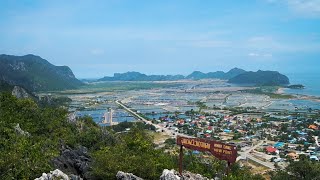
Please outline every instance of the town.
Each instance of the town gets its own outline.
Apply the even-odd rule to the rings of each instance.
[[[113,114],[108,114],[114,122],[135,121],[143,121],[154,126],[154,130],[161,134],[166,134],[167,139],[163,139],[161,143],[169,142],[168,138],[173,140],[178,136],[205,138],[221,141],[236,146],[238,150],[238,156],[237,161],[262,172],[270,170],[283,169],[292,161],[298,161],[302,156],[314,161],[319,161],[320,155],[320,146],[318,141],[320,122],[320,115],[318,99],[295,96],[289,97],[283,94],[271,93],[251,93],[258,87],[240,87],[230,86],[222,81],[211,81],[178,82],[179,86],[167,88],[143,89],[139,90],[104,92],[87,95],[79,94],[70,96],[73,100],[73,112],[79,107],[86,107],[76,112],[76,116],[90,115],[98,123],[103,126],[108,124],[103,123],[104,114],[112,109]],[[263,87],[264,92],[271,87]]]

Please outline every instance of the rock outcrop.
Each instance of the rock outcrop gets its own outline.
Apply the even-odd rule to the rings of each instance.
[[[209,179],[199,174],[195,174],[185,171],[184,173],[183,171],[182,178],[177,171],[173,170],[164,169],[162,174],[159,179],[162,180],[209,180]],[[125,173],[121,171],[119,171],[116,176],[117,180],[142,180],[142,178],[136,176],[131,173]],[[217,180],[216,178],[215,180]]]
[[[17,134],[23,135],[24,136],[28,136],[29,138],[30,134],[30,133],[23,130],[21,128],[18,122],[17,124],[14,128]]]
[[[121,171],[118,171],[117,175],[116,176],[117,180],[144,180],[141,178],[136,176],[131,173],[125,173]]]
[[[165,169],[160,177],[160,180],[209,180],[208,178],[204,177],[203,176],[199,174],[195,174],[188,172],[187,171],[182,173],[182,178],[177,171],[173,170],[171,170]]]
[[[43,173],[41,177],[34,179],[37,180],[57,180],[55,179],[64,180],[70,180],[70,179],[67,174],[64,173],[58,169],[57,169],[53,171],[50,171],[50,173]]]
[[[179,180],[181,179],[177,172],[175,170],[171,170],[165,169],[160,177],[160,180]]]
[[[19,99],[24,98],[28,98],[30,97],[28,93],[27,94],[26,90],[18,86],[14,86],[13,90],[12,91],[12,95]]]
[[[67,173],[69,174],[73,174],[78,175],[84,179],[90,179],[90,175],[89,172],[90,168],[89,163],[91,162],[91,158],[88,153],[88,151],[86,147],[81,146],[76,149],[72,149],[68,146],[62,145],[61,150],[61,155],[53,160],[53,165],[54,163],[55,168],[61,169],[62,171]]]

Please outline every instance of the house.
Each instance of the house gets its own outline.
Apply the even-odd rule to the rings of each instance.
[[[265,147],[267,148],[265,149],[268,154],[277,153],[279,153],[278,149],[275,148],[271,146],[267,146],[269,147]]]
[[[290,152],[292,153],[288,153],[287,156],[293,160],[297,160],[299,157],[299,155],[294,152]]]
[[[278,142],[274,144],[275,149],[276,148],[280,148],[284,146],[284,142]]]
[[[312,160],[319,161],[318,157],[314,155],[312,155],[311,157],[310,155],[310,160]]]
[[[312,124],[308,126],[309,129],[318,130],[318,127],[316,125]]]

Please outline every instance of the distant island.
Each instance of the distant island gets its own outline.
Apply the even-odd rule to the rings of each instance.
[[[20,86],[31,91],[39,91],[56,90],[73,89],[78,87],[83,84],[82,82],[75,77],[71,69],[67,66],[55,66],[50,63],[46,60],[38,56],[32,54],[21,56],[6,55],[2,54],[0,57],[0,88],[5,89],[11,88],[14,86]]]
[[[282,85],[286,85],[290,84],[289,79],[288,77],[276,71],[262,71],[260,70],[256,72],[246,72],[239,75],[228,80],[229,83],[240,84],[247,84],[260,85],[275,86]]]
[[[295,89],[303,89],[306,87],[304,85],[300,84],[296,84],[292,85],[286,86],[286,88]]]
[[[256,72],[247,71],[238,68],[234,68],[227,72],[220,71],[204,73],[199,71],[195,71],[190,74],[186,76],[180,75],[148,75],[137,72],[115,73],[113,77],[109,77],[107,76],[96,81],[169,81],[189,79],[193,80],[210,79],[215,79],[228,80],[229,83],[238,84],[266,85],[287,85],[290,83],[288,77],[276,71],[262,71],[260,70]]]

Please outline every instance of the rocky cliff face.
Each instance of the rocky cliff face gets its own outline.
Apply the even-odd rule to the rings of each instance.
[[[31,91],[52,90],[72,89],[82,85],[82,82],[75,78],[74,74],[69,67],[65,66],[55,66],[38,56],[32,55],[19,56],[5,55],[0,55],[0,81],[3,81],[11,85],[15,85],[23,87]]]
[[[19,99],[24,98],[28,98],[32,97],[26,92],[26,90],[18,86],[14,86],[14,87],[12,91],[12,95]]]
[[[53,160],[53,163],[55,167],[61,170],[66,173],[71,174],[79,175],[81,177],[85,179],[90,179],[90,172],[89,174],[90,167],[89,165],[91,161],[91,157],[89,156],[88,151],[86,147],[81,146],[76,149],[72,149],[68,146],[62,145],[61,150],[61,155]]]

